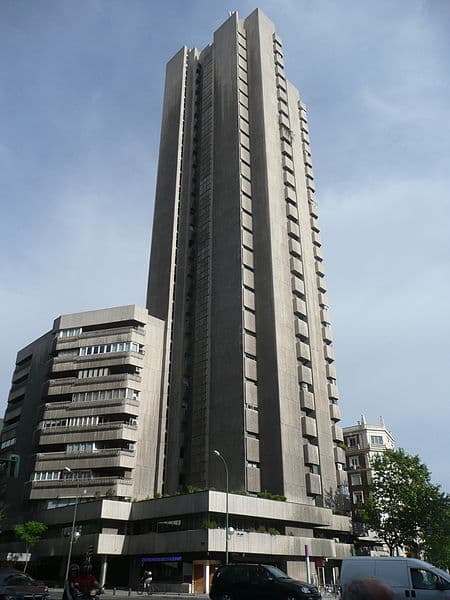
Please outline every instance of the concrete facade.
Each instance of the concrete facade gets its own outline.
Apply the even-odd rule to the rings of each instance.
[[[221,492],[201,492],[192,494],[135,502],[130,502],[104,499],[81,503],[78,508],[77,527],[81,535],[74,548],[74,561],[81,561],[89,546],[94,548],[94,571],[103,574],[107,586],[137,586],[145,559],[152,560],[151,566],[156,584],[166,588],[162,582],[164,570],[171,564],[173,589],[181,590],[184,584],[198,592],[208,591],[209,577],[222,560],[225,543],[225,494]],[[272,562],[293,576],[306,580],[305,545],[310,549],[312,575],[317,574],[314,557],[327,557],[330,569],[339,564],[342,559],[351,555],[350,526],[348,519],[332,514],[331,510],[291,503],[231,494],[229,498],[229,513],[230,521],[229,548],[231,561]],[[39,565],[40,576],[44,577],[47,572],[54,573],[63,566],[69,540],[67,534],[73,514],[73,507],[67,506],[43,512],[42,519],[49,527],[47,539],[40,541],[33,550],[34,562]],[[20,544],[0,544],[0,553],[20,551]],[[313,529],[321,532],[322,537],[313,537]]]
[[[162,351],[164,324],[138,306],[126,306],[61,316],[54,321],[53,329],[18,353],[1,439],[0,461],[16,456],[21,458],[17,477],[9,477],[4,499],[12,519],[16,509],[24,512],[16,498],[24,500],[26,513],[74,502],[81,484],[84,488],[83,499],[105,496],[132,499],[152,498],[157,489],[156,445],[160,435],[159,403],[162,369]]]
[[[327,499],[347,486],[335,367],[306,110],[297,89],[285,78],[283,45],[270,20],[259,9],[243,20],[234,13],[214,34],[214,42],[203,50],[182,48],[167,65],[147,303],[147,309],[130,306],[60,316],[50,331],[18,353],[1,440],[0,457],[11,467],[5,492],[9,524],[32,517],[49,524],[48,536],[34,550],[36,566],[63,574],[76,498],[80,498],[74,559],[81,559],[90,545],[94,546],[94,567],[110,585],[136,585],[145,562],[154,562],[158,578],[192,586],[193,591],[207,591],[214,568],[225,556],[225,471],[212,451],[219,450],[229,468],[230,520],[229,548],[232,560],[273,562],[295,577],[306,579],[305,545],[312,559],[328,559],[333,570],[351,551],[350,520],[328,509]],[[17,549],[9,532],[4,533],[0,553]]]
[[[167,65],[163,116],[147,303],[150,313],[166,321],[166,386],[169,418],[165,446],[159,451],[166,456],[164,491],[172,493],[190,486],[224,488],[224,472],[212,451],[217,448],[228,462],[231,490],[255,493],[262,491],[283,495],[291,501],[321,506],[326,493],[346,484],[343,456],[337,450],[342,438],[334,362],[306,109],[296,88],[285,78],[283,45],[271,21],[258,9],[244,20],[233,14],[214,34],[213,43],[202,50],[183,48]]]

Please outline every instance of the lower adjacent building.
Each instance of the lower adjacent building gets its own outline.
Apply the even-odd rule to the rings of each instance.
[[[161,412],[163,389],[164,322],[149,315],[146,309],[134,305],[59,316],[51,330],[18,352],[0,440],[0,460],[3,464],[1,494],[7,511],[0,542],[0,561],[24,551],[12,533],[13,524],[36,519],[49,525],[45,538],[34,547],[29,570],[47,581],[61,582],[64,577],[70,540],[74,538],[73,560],[82,561],[91,553],[97,576],[109,586],[136,586],[144,566],[149,564],[161,589],[208,591],[214,568],[225,559],[226,492],[210,489],[197,492],[188,485],[183,493],[161,497],[166,437],[166,418]],[[310,557],[310,572],[322,582],[333,583],[341,559],[351,554],[351,528],[349,518],[335,514],[330,508],[313,505],[308,498],[298,502],[265,492],[258,494],[237,490],[231,485],[229,489],[229,517],[228,544],[231,561],[269,561],[301,580],[307,577],[306,556]],[[217,478],[224,482],[218,489],[225,489],[225,466],[217,462]]]
[[[357,514],[358,505],[363,504],[368,497],[372,476],[371,462],[376,455],[389,449],[394,449],[395,445],[394,439],[391,433],[387,428],[381,416],[379,423],[374,425],[368,424],[363,415],[356,425],[343,428],[348,476],[348,482],[353,518],[353,527],[355,538],[355,550],[357,554],[370,555],[376,556],[390,554],[387,548],[379,539],[376,533],[367,529],[365,525],[359,521]]]
[[[160,590],[181,590],[207,593],[214,570],[224,559],[226,540],[225,522],[226,496],[224,492],[207,491],[135,502],[101,499],[82,503],[78,506],[76,528],[80,536],[73,549],[73,561],[82,561],[90,547],[93,552],[94,572],[106,586],[129,586],[135,589],[145,568],[151,567],[156,588]],[[306,554],[310,555],[310,566],[313,580],[334,582],[340,561],[352,553],[350,524],[348,518],[332,514],[332,510],[286,502],[234,494],[229,494],[229,557],[232,562],[264,562],[276,565],[298,579],[306,579]],[[32,566],[42,579],[62,579],[67,558],[74,507],[67,506],[46,511],[40,515],[48,526],[47,538],[35,546]],[[20,545],[11,541],[7,544],[0,544],[0,552],[20,552]]]
[[[82,485],[84,500],[100,497],[122,498],[130,500],[151,497],[158,491],[157,445],[161,435],[160,392],[162,365],[162,343],[164,323],[137,306],[126,306],[60,316],[56,319],[51,330],[18,352],[1,436],[0,462],[9,465],[9,478],[3,494],[9,520],[74,502]],[[17,472],[11,474],[11,464]]]

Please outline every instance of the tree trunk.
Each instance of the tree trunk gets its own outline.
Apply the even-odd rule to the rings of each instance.
[[[27,557],[24,563],[24,565],[23,572],[25,573],[29,562],[29,558],[28,558],[30,547],[28,546],[26,546],[26,551]]]

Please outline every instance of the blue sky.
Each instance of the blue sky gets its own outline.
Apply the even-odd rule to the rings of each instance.
[[[434,480],[450,488],[448,440],[450,405],[448,397],[450,256],[448,238],[450,211],[450,36],[450,3],[446,0],[261,0],[259,5],[275,23],[285,45],[287,77],[300,89],[308,108],[343,415],[343,425],[353,424],[363,413],[371,423],[383,415],[399,446],[419,455],[431,468]],[[149,251],[165,63],[182,45],[204,47],[232,9],[246,17],[257,5],[241,0],[230,5],[218,0],[173,1],[118,0],[2,0],[0,7],[0,179],[2,214],[0,225],[0,298],[3,342],[0,348],[0,411],[5,407],[16,351],[48,329],[59,314],[123,304],[144,303]]]

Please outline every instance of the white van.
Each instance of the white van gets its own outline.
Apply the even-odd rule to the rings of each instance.
[[[421,600],[450,600],[450,575],[428,563],[417,559],[398,557],[352,557],[343,559],[339,583],[342,589],[353,579],[375,578],[389,585],[398,600],[404,600],[410,598]]]

